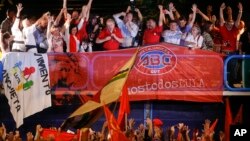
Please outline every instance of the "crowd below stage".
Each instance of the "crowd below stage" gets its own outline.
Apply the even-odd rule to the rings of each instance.
[[[138,127],[135,127],[135,119],[129,119],[127,127],[127,130],[124,130],[123,133],[129,141],[216,141],[225,141],[225,134],[222,130],[218,133],[215,133],[215,129],[218,121],[216,120],[212,122],[206,118],[203,125],[203,129],[190,129],[187,125],[183,123],[179,123],[175,125],[170,126],[163,130],[163,122],[157,118],[153,119],[147,118],[145,126],[142,122]],[[61,130],[60,128],[52,127],[48,129],[43,128],[40,124],[36,126],[36,131],[32,132],[26,132],[26,141],[55,141],[59,140],[86,141],[107,141],[111,140],[111,134],[108,129],[108,125],[107,121],[103,123],[102,131],[95,131],[90,128],[86,128],[76,131],[76,133],[69,130],[66,132]],[[0,129],[0,141],[22,141],[21,135],[18,130],[9,132],[7,132],[5,127],[3,123]]]

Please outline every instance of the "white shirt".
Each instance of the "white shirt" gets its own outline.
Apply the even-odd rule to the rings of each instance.
[[[25,40],[24,39],[25,45],[31,45],[36,46],[36,43],[35,38],[33,34],[36,29],[36,25],[34,24],[28,27],[23,29],[23,32]]]
[[[164,37],[164,42],[175,44],[179,45],[180,44],[181,36],[182,36],[182,32],[178,30],[176,31],[169,30],[165,30],[162,34],[163,39]]]
[[[11,29],[12,34],[14,37],[14,42],[12,46],[12,49],[14,49],[22,51],[24,51],[25,53],[26,49],[24,42],[24,37],[22,32],[19,28],[20,19],[18,18],[16,18],[14,23]]]
[[[185,41],[190,42],[192,43],[190,44],[185,44],[186,46],[194,48],[201,48],[202,46],[203,40],[203,36],[201,35],[199,35],[194,38],[194,36],[190,33],[189,32],[185,39]]]

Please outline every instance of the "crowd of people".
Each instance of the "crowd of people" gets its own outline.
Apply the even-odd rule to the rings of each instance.
[[[151,44],[155,44],[161,42],[165,42],[185,46],[194,49],[202,49],[214,51],[228,55],[239,52],[249,53],[248,44],[249,46],[249,33],[246,29],[244,21],[241,19],[243,11],[243,7],[241,3],[238,4],[238,14],[234,21],[232,8],[224,3],[221,4],[219,11],[219,17],[215,17],[212,5],[208,5],[206,13],[203,13],[196,4],[191,5],[192,12],[186,17],[182,15],[175,7],[174,3],[170,3],[165,7],[162,5],[158,5],[159,12],[159,17],[144,17],[139,8],[132,6],[128,6],[127,10],[123,12],[117,13],[111,16],[102,17],[97,14],[90,14],[92,2],[94,0],[89,0],[87,4],[82,6],[81,11],[74,10],[70,15],[67,9],[67,1],[64,0],[63,6],[58,15],[53,15],[49,12],[43,14],[38,20],[22,15],[23,5],[20,3],[16,5],[16,10],[8,10],[6,19],[1,24],[1,49],[2,53],[9,52],[36,52],[40,53],[53,52],[80,52],[123,49]],[[198,21],[196,16],[201,16],[202,20]],[[225,19],[223,14],[226,13]]]
[[[167,6],[158,5],[158,16],[154,17],[144,16],[140,9],[132,5],[128,6],[127,10],[115,14],[102,17],[96,13],[90,13],[93,0],[89,0],[87,4],[82,6],[81,11],[73,10],[70,14],[67,8],[67,0],[64,0],[62,8],[58,14],[52,14],[49,12],[44,13],[41,17],[37,19],[22,15],[23,5],[20,3],[16,5],[16,10],[8,10],[6,19],[1,23],[0,44],[2,54],[9,52],[33,52],[37,53],[58,52],[86,52],[123,49],[165,42],[178,45],[192,49],[201,49],[218,52],[225,55],[246,54],[250,53],[249,45],[250,41],[249,31],[245,23],[241,18],[243,13],[243,7],[241,3],[238,3],[237,17],[233,18],[233,9],[222,2],[219,11],[219,17],[215,15],[212,5],[208,5],[205,14],[200,10],[196,4],[193,4],[191,8],[192,12],[187,17],[183,15],[175,7],[174,3],[170,2]],[[238,71],[234,68],[239,68],[239,64],[234,63],[238,61],[231,61],[229,67],[230,75],[235,75],[229,77],[230,86],[233,87],[234,83],[238,83],[242,80],[236,80],[236,75]],[[196,20],[199,15],[202,20]]]
[[[145,126],[142,122],[138,127],[135,127],[135,119],[129,119],[128,122],[127,129],[123,131],[123,133],[129,141],[214,141],[216,140],[221,141],[225,141],[225,134],[222,130],[218,133],[218,137],[215,137],[215,131],[216,125],[214,120],[213,124],[210,120],[206,119],[203,124],[203,129],[190,129],[187,125],[183,123],[179,123],[175,125],[169,126],[164,129],[162,120],[158,118],[153,119],[147,118]],[[86,128],[78,130],[76,132],[68,131],[66,132],[71,135],[71,141],[108,141],[111,139],[107,121],[104,121],[101,131],[95,131],[90,128]],[[39,123],[36,127],[36,131],[32,132],[26,132],[26,141],[54,141],[58,139],[59,134],[63,132],[60,128],[52,127],[48,130],[56,131],[58,135],[47,133],[46,135],[43,133],[45,129]],[[4,124],[0,127],[0,141],[22,141],[21,135],[18,130],[9,132],[6,131]]]

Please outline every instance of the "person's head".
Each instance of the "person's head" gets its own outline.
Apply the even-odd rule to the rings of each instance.
[[[71,17],[72,17],[72,20],[75,20],[79,18],[79,12],[77,10],[73,10]]]
[[[232,8],[229,6],[227,6],[226,11],[227,16],[228,15],[232,15]]]
[[[149,29],[154,29],[156,27],[156,23],[155,19],[151,18],[149,20],[148,18],[146,25],[148,30]]]
[[[15,19],[16,15],[16,11],[13,9],[11,8],[6,11],[6,16],[11,19]]]
[[[139,130],[142,131],[144,130],[144,124],[141,123],[139,126]]]
[[[201,30],[199,26],[198,25],[194,25],[192,28],[191,32],[193,36],[196,36],[201,34]]]
[[[39,18],[38,24],[40,28],[45,29],[47,28],[48,22],[48,18],[50,15],[50,13],[48,12],[44,14],[43,15],[40,19]]]
[[[23,28],[24,28],[28,27],[32,25],[31,21],[27,18],[26,18],[22,20],[22,24]]]
[[[2,41],[4,45],[4,46],[8,46],[11,41],[13,41],[13,37],[14,38],[9,32],[6,32],[2,34]]]
[[[98,15],[94,15],[91,19],[91,24],[94,25],[98,24],[99,16]]]
[[[213,10],[212,5],[208,5],[207,8],[207,13],[211,13]]]
[[[183,16],[182,15],[179,19],[179,26],[181,27],[185,27],[187,22],[187,19]]]
[[[76,35],[78,31],[77,25],[73,24],[70,26],[70,34],[72,35]]]
[[[133,13],[129,12],[127,13],[126,14],[124,18],[124,22],[126,23],[127,22],[131,22],[133,19]]]
[[[61,27],[57,25],[53,25],[51,28],[51,34],[53,34],[55,36],[59,36],[60,34]]]
[[[176,31],[178,27],[177,21],[173,20],[171,20],[170,23],[170,30],[172,31]]]
[[[107,29],[112,32],[115,27],[115,21],[113,19],[109,18],[108,20],[107,18],[106,25]]]
[[[206,32],[210,32],[213,28],[213,23],[210,21],[206,21],[203,26],[203,31]]]

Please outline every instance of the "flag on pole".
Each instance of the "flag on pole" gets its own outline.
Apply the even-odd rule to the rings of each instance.
[[[94,98],[89,100],[72,113],[64,122],[60,128],[65,129],[70,127],[77,128],[84,127],[88,127],[100,117],[101,115],[99,111],[104,104],[103,101],[105,101],[105,104],[109,104],[118,100],[120,96],[125,83],[127,79],[129,73],[135,61],[136,55],[137,57],[137,51],[126,63],[119,71],[119,72],[115,74],[109,82],[94,96]]]
[[[225,141],[229,141],[230,139],[230,126],[232,123],[232,115],[230,105],[229,98],[227,97],[225,101],[225,130],[224,128],[225,132]]]
[[[109,132],[111,136],[111,141],[129,141],[123,132],[121,131],[119,126],[114,116],[106,106],[105,104],[104,106],[103,106],[106,118],[106,119],[108,123]]]
[[[243,120],[243,104],[241,104],[237,114],[236,115],[234,119],[233,124],[242,124]]]
[[[216,119],[212,124],[209,129],[210,133],[213,132],[218,122],[218,118],[216,118]]]
[[[122,128],[124,126],[124,122],[125,114],[129,114],[130,112],[130,106],[129,102],[128,89],[126,83],[123,88],[122,93],[120,100],[120,104],[118,116],[118,120],[116,121],[118,121],[118,125]]]

